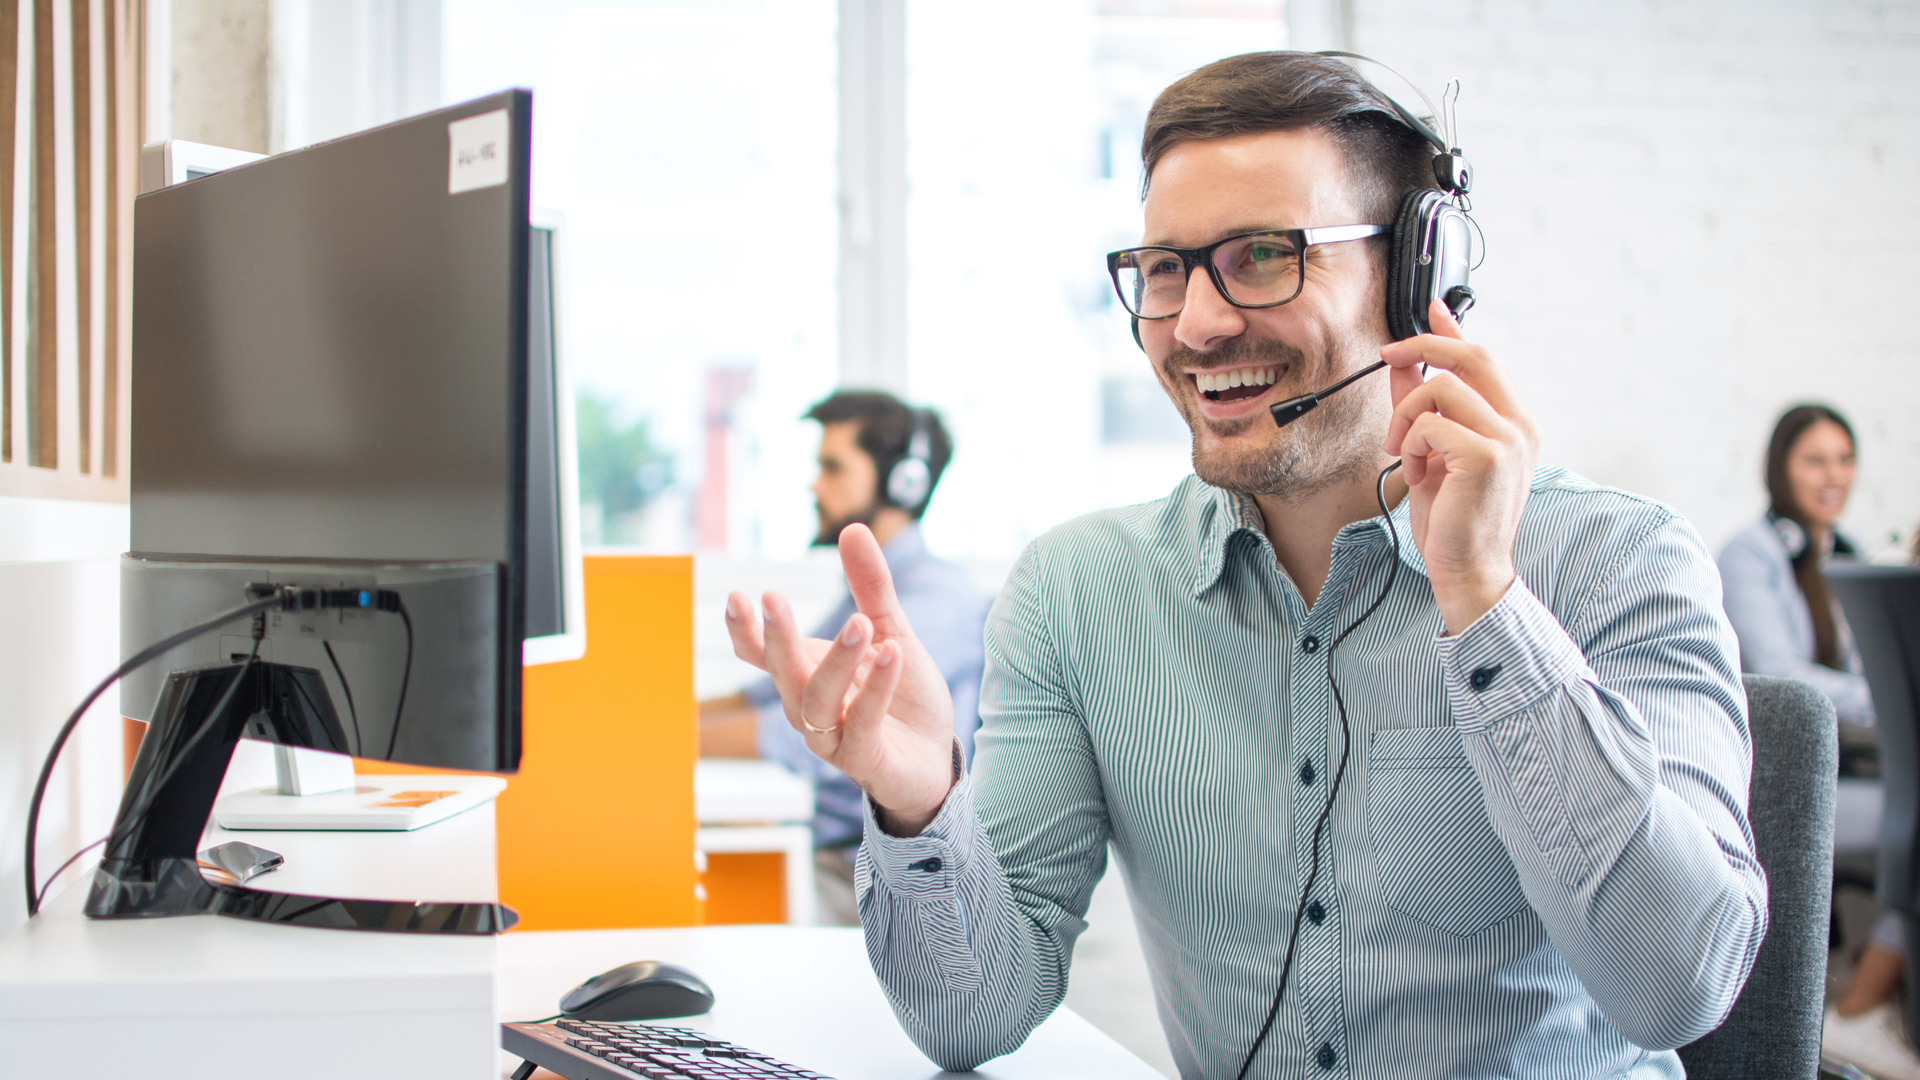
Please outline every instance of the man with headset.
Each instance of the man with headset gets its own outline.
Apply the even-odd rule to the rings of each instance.
[[[859,901],[876,969],[909,1035],[942,1067],[967,1068],[1015,1048],[1063,997],[1072,946],[1111,843],[1126,879],[1170,1047],[1184,1077],[1681,1077],[1675,1048],[1716,1027],[1740,992],[1766,929],[1766,887],[1746,817],[1750,752],[1736,650],[1710,554],[1672,509],[1535,464],[1539,431],[1493,357],[1461,336],[1465,264],[1447,245],[1468,179],[1459,153],[1336,58],[1274,52],[1229,58],[1185,76],[1155,101],[1144,136],[1146,246],[1109,257],[1147,358],[1192,429],[1195,472],[1164,501],[1078,518],[1029,546],[989,617],[977,766],[963,773],[943,687],[865,529],[849,528],[840,544],[857,608],[831,641],[802,639],[782,598],[728,600],[736,652],[770,670],[791,725],[868,793]],[[1014,260],[1004,276],[1011,306],[1027,282]],[[1359,377],[1383,360],[1390,380]]]
[[[989,599],[962,568],[928,553],[918,523],[953,452],[950,437],[935,410],[910,407],[886,392],[842,390],[817,403],[804,415],[822,425],[817,477],[812,488],[820,524],[814,544],[830,547],[850,524],[862,524],[882,550],[902,609],[914,622],[954,704],[953,735],[971,752],[983,660],[982,630]],[[741,692],[701,703],[701,751],[704,756],[769,758],[811,777],[816,784],[815,843],[819,918],[827,924],[858,925],[853,882],[853,851],[861,836],[862,796],[859,788],[837,769],[818,758],[786,720],[771,680],[761,679]],[[850,595],[822,622],[821,635],[833,635],[856,608]]]

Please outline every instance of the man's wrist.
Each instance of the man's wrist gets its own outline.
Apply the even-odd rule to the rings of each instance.
[[[1442,616],[1446,636],[1456,636],[1466,630],[1500,602],[1517,579],[1515,571],[1510,567],[1444,582],[1436,579],[1433,584],[1436,604]]]
[[[964,773],[964,760],[957,736],[951,744],[951,778],[939,801],[934,804],[930,810],[914,813],[904,813],[890,810],[876,800],[872,800],[875,820],[888,835],[898,838],[912,838],[925,830],[939,814]]]

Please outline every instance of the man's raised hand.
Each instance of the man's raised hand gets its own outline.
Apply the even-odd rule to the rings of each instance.
[[[801,636],[786,598],[771,592],[763,597],[765,624],[743,593],[730,594],[725,617],[736,655],[769,673],[778,689],[787,718],[817,755],[843,772],[871,796],[889,833],[912,836],[936,816],[952,785],[953,704],[943,675],[914,634],[900,606],[880,547],[866,526],[855,524],[842,531],[838,545],[857,610],[831,642]]]
[[[1513,556],[1515,538],[1530,487],[1539,444],[1538,427],[1518,399],[1509,380],[1485,349],[1466,341],[1450,311],[1437,299],[1429,306],[1432,332],[1387,345],[1380,355],[1392,368],[1393,413],[1384,449],[1401,458],[1410,493],[1410,521],[1448,633],[1457,635],[1499,601],[1516,577]],[[1418,366],[1425,363],[1440,371],[1424,380]]]

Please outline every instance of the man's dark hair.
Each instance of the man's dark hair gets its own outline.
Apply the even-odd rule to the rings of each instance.
[[[1254,133],[1314,128],[1327,132],[1342,152],[1367,224],[1392,224],[1408,191],[1434,187],[1432,145],[1400,119],[1382,93],[1342,60],[1301,52],[1273,51],[1222,58],[1187,75],[1163,90],[1149,112],[1142,141],[1143,197],[1158,163],[1169,149],[1180,142],[1223,138]]]
[[[893,506],[886,493],[887,478],[894,466],[907,455],[914,427],[913,409],[889,392],[870,390],[840,390],[814,405],[803,415],[822,424],[850,422],[856,424],[855,444],[873,460],[877,473],[876,500]],[[938,413],[930,409],[923,409],[929,440],[929,468],[932,481],[927,498],[916,508],[905,507],[916,520],[922,516],[931,499],[931,495],[951,457],[952,443]]]

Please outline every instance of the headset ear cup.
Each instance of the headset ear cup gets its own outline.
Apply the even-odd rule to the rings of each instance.
[[[888,501],[901,509],[912,511],[919,509],[929,495],[932,484],[931,470],[927,462],[921,458],[909,456],[901,460],[890,470],[886,484]]]
[[[1790,560],[1799,558],[1808,548],[1810,541],[1807,533],[1800,523],[1791,518],[1774,516],[1773,523],[1775,530]]]
[[[1432,208],[1444,202],[1440,193],[1432,189],[1415,189],[1404,198],[1396,218],[1390,242],[1386,288],[1386,313],[1389,331],[1394,340],[1403,340],[1425,332],[1425,298],[1416,296],[1421,242],[1431,225]]]

